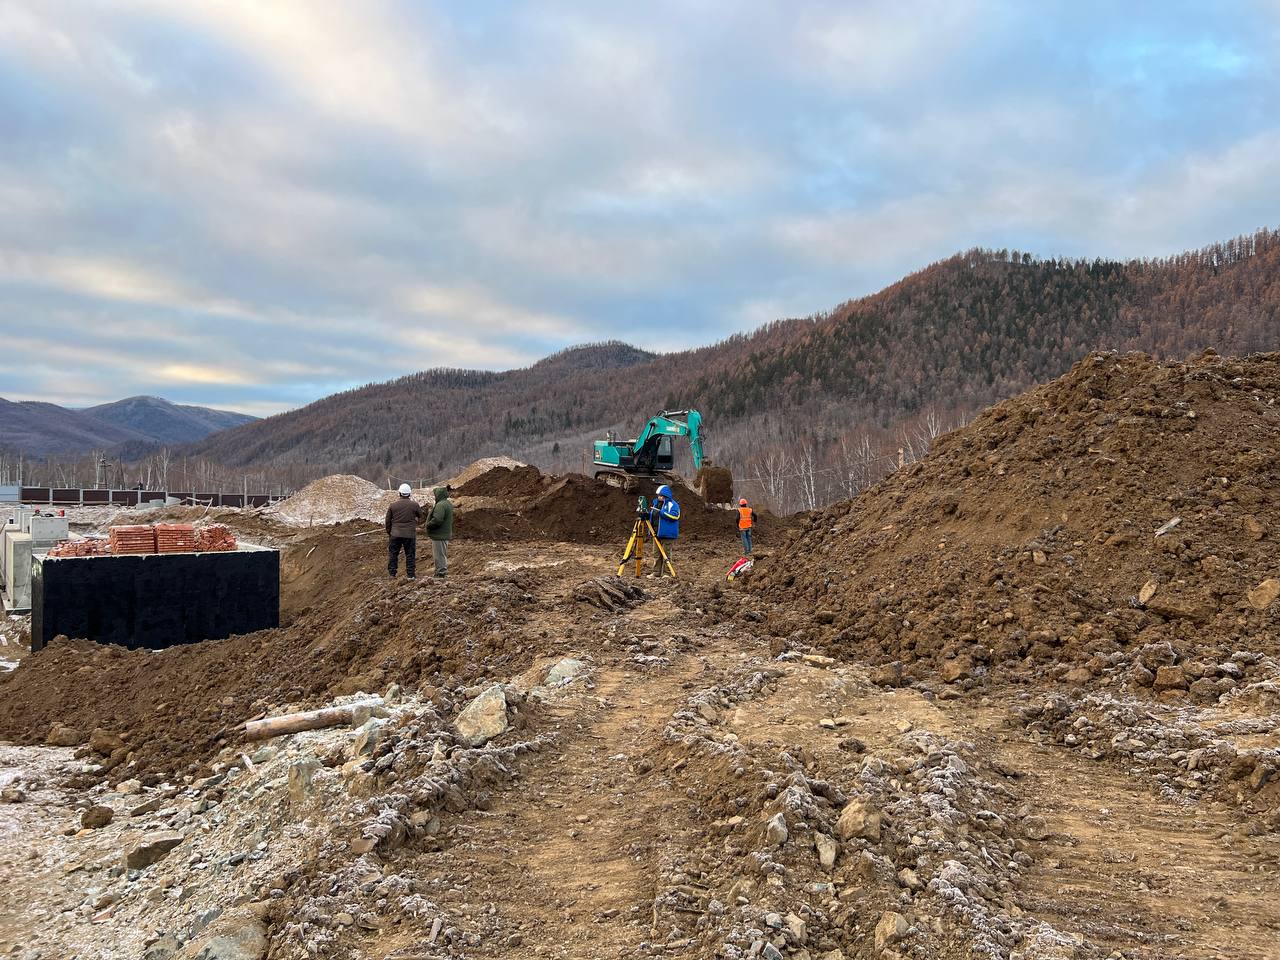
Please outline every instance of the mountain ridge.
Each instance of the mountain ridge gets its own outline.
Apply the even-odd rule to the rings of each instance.
[[[590,441],[611,428],[630,436],[649,415],[663,408],[699,407],[707,418],[709,455],[738,471],[758,474],[771,454],[831,461],[837,449],[872,432],[883,445],[901,446],[893,437],[913,418],[928,415],[942,425],[1060,374],[1091,349],[1138,350],[1173,358],[1207,347],[1238,355],[1275,348],[1280,327],[1280,232],[1265,230],[1167,258],[1138,260],[1039,258],[1013,250],[969,250],[935,262],[878,291],[811,317],[780,320],[704,347],[658,356],[618,342],[569,349],[524,368],[507,371],[430,370],[351,390],[196,443],[188,451],[231,466],[282,469],[297,483],[323,472],[352,472],[374,479],[441,475],[478,457],[506,454],[546,467],[584,469]],[[594,352],[625,362],[625,378],[616,364],[585,362]]]

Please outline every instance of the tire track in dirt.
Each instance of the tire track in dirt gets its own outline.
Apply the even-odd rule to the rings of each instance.
[[[1196,803],[1160,796],[1152,785],[1107,765],[1087,761],[1067,751],[1006,738],[993,744],[1006,764],[1025,772],[1019,790],[1046,820],[1049,832],[1037,866],[1026,874],[1023,896],[1027,908],[1061,930],[1071,931],[1130,957],[1196,960],[1274,960],[1280,956],[1280,914],[1275,853],[1268,855],[1262,838],[1247,836],[1247,822],[1233,809],[1208,800]]]
[[[663,730],[684,692],[722,652],[701,649],[667,653],[667,662],[639,664],[624,655],[602,657],[591,678],[593,685],[556,701],[543,715],[557,730],[555,741],[517,784],[493,798],[491,809],[451,828],[444,853],[423,855],[413,867],[420,872],[471,876],[461,903],[444,903],[464,914],[482,904],[492,904],[493,933],[470,950],[473,957],[508,957],[516,954],[601,960],[637,956],[639,944],[651,936],[652,905],[664,863],[697,840],[677,797],[642,775],[648,769],[642,755],[661,741]],[[634,629],[649,618],[640,612],[627,626]],[[664,824],[661,833],[654,833],[654,821]]]

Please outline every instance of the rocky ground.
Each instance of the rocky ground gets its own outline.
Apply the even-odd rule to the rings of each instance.
[[[0,679],[0,860],[0,956],[230,960],[289,958],[703,957],[741,960],[1138,958],[1204,960],[1280,958],[1280,671],[1266,604],[1246,596],[1268,578],[1264,549],[1274,517],[1237,472],[1227,501],[1170,467],[1186,529],[1172,553],[1149,531],[1121,544],[1083,537],[1075,526],[1093,501],[1111,504],[1106,538],[1128,527],[1120,495],[1098,480],[1056,512],[1065,526],[1046,534],[1034,492],[1080,464],[1017,458],[1062,428],[1051,395],[1013,407],[1020,440],[998,440],[1009,411],[939,445],[939,463],[892,479],[854,504],[816,515],[765,528],[755,580],[726,582],[737,538],[713,511],[698,515],[676,553],[680,581],[614,577],[627,504],[519,469],[472,478],[472,498],[488,519],[456,544],[450,580],[386,581],[379,527],[362,521],[299,530],[245,515],[240,527],[282,544],[283,626],[277,631],[146,654],[60,640]],[[245,722],[354,703],[350,723],[264,740],[249,739]],[[1022,463],[1020,513],[1004,520],[959,473]],[[1108,371],[1179,391],[1202,380],[1195,368]],[[1107,391],[1064,382],[1062,408],[1107,417]],[[1238,416],[1224,454],[1238,463],[1240,438],[1263,450],[1265,432]],[[1143,524],[1171,505],[1151,479],[1141,501]],[[511,498],[549,508],[540,520],[501,509]],[[583,494],[572,523],[559,529],[549,517]],[[1203,617],[1179,613],[1194,597],[1213,605]],[[1259,541],[1237,514],[1245,510],[1265,529]],[[1226,415],[1205,402],[1202,421]]]

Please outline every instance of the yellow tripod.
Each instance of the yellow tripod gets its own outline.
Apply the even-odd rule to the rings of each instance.
[[[641,577],[644,558],[644,547],[646,540],[650,540],[665,564],[665,568],[674,579],[677,575],[675,569],[656,534],[652,525],[644,516],[639,516],[635,522],[628,542],[618,568],[618,575],[622,576],[628,560],[635,558],[635,577]]]

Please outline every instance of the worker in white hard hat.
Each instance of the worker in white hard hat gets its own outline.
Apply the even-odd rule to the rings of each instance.
[[[397,577],[400,551],[404,550],[406,573],[409,579],[416,579],[416,532],[423,515],[422,507],[412,499],[412,489],[408,483],[402,483],[399,488],[399,497],[387,510],[385,524],[388,537],[388,577],[393,578]]]

